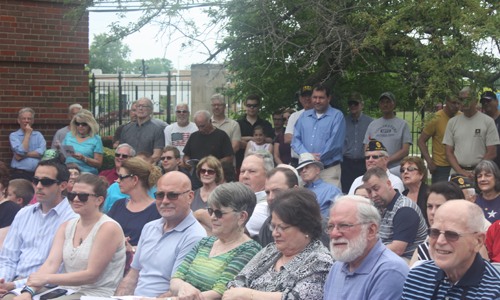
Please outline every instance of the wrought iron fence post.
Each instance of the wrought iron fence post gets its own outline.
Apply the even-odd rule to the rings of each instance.
[[[167,77],[168,78],[167,93],[167,105],[166,109],[167,115],[167,123],[170,124],[171,122],[171,115],[170,111],[171,103],[171,73],[169,69]]]
[[[95,97],[96,97],[95,94],[96,89],[95,82],[95,75],[93,72],[92,76],[92,80],[91,95],[92,104],[91,111],[95,119],[96,116],[95,111],[96,106]]]
[[[123,106],[122,99],[122,80],[121,71],[119,71],[118,74],[118,83],[119,105],[119,109],[118,113],[119,117],[119,125],[122,125],[122,110]]]

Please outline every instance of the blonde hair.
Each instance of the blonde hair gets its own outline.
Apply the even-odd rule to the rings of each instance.
[[[158,179],[162,176],[160,168],[154,165],[148,163],[144,160],[138,157],[134,157],[127,160],[122,163],[121,168],[125,169],[129,174],[133,174],[138,177],[141,184],[145,189],[149,190],[154,187],[157,183]]]
[[[72,120],[70,124],[71,132],[72,136],[76,137],[77,135],[77,128],[76,124],[77,120],[81,120],[83,122],[87,123],[89,127],[89,137],[93,137],[98,133],[99,127],[98,123],[96,121],[91,112],[85,109],[81,109],[75,116]]]

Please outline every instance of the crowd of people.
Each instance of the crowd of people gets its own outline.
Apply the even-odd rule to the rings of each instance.
[[[259,116],[261,97],[249,94],[245,102],[246,115],[236,121],[226,116],[224,95],[216,94],[210,98],[211,113],[203,109],[195,113],[191,123],[189,105],[178,102],[176,110],[177,121],[170,125],[152,117],[153,103],[146,97],[132,103],[129,122],[117,128],[113,141],[115,156],[113,169],[98,172],[103,163],[103,145],[98,133],[99,126],[91,112],[76,103],[68,107],[69,125],[57,131],[48,150],[44,136],[32,128],[36,113],[30,108],[20,109],[18,116],[19,129],[11,134],[10,142],[13,155],[10,170],[0,162],[0,292],[6,300],[29,300],[46,293],[43,299],[73,300],[83,296],[104,297],[136,296],[169,300],[206,299],[500,299],[500,171],[498,166],[500,110],[497,96],[490,91],[479,94],[467,87],[445,101],[445,105],[425,126],[418,140],[422,158],[408,154],[412,140],[408,123],[395,115],[396,97],[390,92],[384,92],[378,99],[382,117],[376,120],[362,113],[364,102],[361,94],[354,92],[347,97],[349,115],[331,107],[331,89],[323,84],[302,87],[297,94],[302,110],[283,109],[272,113],[273,124]],[[426,143],[432,138],[432,156]],[[479,100],[483,113],[475,107]]]

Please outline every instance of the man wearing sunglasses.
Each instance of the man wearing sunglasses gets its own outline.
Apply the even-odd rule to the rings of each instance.
[[[496,128],[500,135],[500,117],[499,102],[497,96],[497,91],[495,90],[493,91],[486,91],[481,94],[480,102],[482,106],[482,111],[494,120]],[[497,145],[497,155],[494,161],[500,168],[500,145]]]
[[[40,132],[33,130],[32,126],[34,122],[35,112],[30,108],[24,108],[19,111],[17,121],[20,126],[19,130],[12,132],[9,136],[10,145],[13,152],[13,156],[10,167],[14,170],[10,179],[17,179],[19,178],[31,181],[35,170],[46,148],[46,141]]]
[[[236,165],[239,170],[243,161],[244,157],[245,150],[249,141],[253,140],[253,131],[255,127],[259,125],[263,127],[265,131],[267,137],[265,141],[267,143],[271,143],[274,138],[274,131],[270,122],[259,117],[259,113],[261,105],[261,97],[255,94],[251,94],[246,97],[245,102],[245,107],[246,113],[241,119],[237,120],[241,130],[241,142],[239,146],[239,150],[236,154]]]
[[[391,181],[392,187],[395,190],[402,192],[405,190],[404,185],[401,179],[395,175],[390,172],[387,167],[388,161],[388,154],[387,150],[384,145],[380,141],[372,139],[369,143],[366,149],[365,155],[366,169],[368,170],[374,167],[379,167],[385,170],[389,180]],[[348,195],[354,195],[356,190],[359,186],[363,185],[363,174],[355,179],[350,188]]]
[[[164,131],[165,141],[165,146],[171,145],[177,147],[180,153],[181,165],[184,154],[183,150],[189,138],[192,133],[198,131],[198,128],[194,122],[190,122],[189,119],[190,113],[189,109],[188,104],[184,103],[178,103],[176,108],[176,112],[177,122],[170,125],[166,127]]]
[[[437,209],[432,227],[428,229],[429,239],[429,252],[433,260],[424,263],[418,267],[411,270],[404,285],[402,299],[490,299],[500,299],[500,272],[479,254],[479,250],[483,247],[486,237],[483,231],[483,214],[480,207],[465,200],[446,201]]]
[[[162,170],[162,174],[165,174],[169,172],[178,171],[182,173],[183,173],[190,178],[192,184],[193,184],[191,175],[185,170],[179,167],[181,163],[180,154],[179,150],[174,146],[170,145],[167,145],[163,150],[161,157]]]
[[[388,248],[404,259],[409,262],[416,248],[425,241],[427,228],[425,220],[417,204],[409,198],[400,194],[400,192],[393,189],[387,175],[386,171],[379,167],[375,167],[368,170],[363,177],[364,186],[371,200],[378,209],[382,219],[383,226],[380,227],[379,232],[383,244]]]
[[[156,297],[169,291],[170,279],[191,249],[206,235],[205,229],[200,225],[191,212],[190,205],[194,197],[194,193],[191,189],[191,183],[188,177],[182,173],[174,171],[162,176],[158,181],[155,196],[157,208],[162,218],[148,223],[144,226],[130,270],[126,277],[122,280],[116,291],[115,296],[132,295],[151,297]]]
[[[115,165],[114,169],[102,171],[99,175],[100,176],[104,176],[107,180],[111,186],[118,178],[118,173],[120,169],[122,162],[130,158],[135,156],[136,152],[135,151],[130,145],[125,143],[126,144],[120,144],[116,149],[115,153],[115,157],[114,161]]]
[[[71,125],[68,125],[58,130],[54,136],[52,140],[51,147],[51,149],[56,149],[56,141],[60,141],[61,145],[62,144],[67,134],[71,131],[70,126]],[[69,110],[68,117],[69,121],[71,122],[73,118],[82,108],[83,107],[79,104],[75,103],[75,104],[70,105],[68,109]]]
[[[50,251],[54,237],[60,225],[66,221],[77,217],[66,198],[61,195],[66,188],[70,176],[68,167],[54,159],[39,162],[32,181],[33,182],[38,203],[24,208],[18,212],[11,226],[4,242],[0,256],[0,295],[15,288],[21,288],[25,285],[29,275],[38,271],[39,267],[44,263]]]

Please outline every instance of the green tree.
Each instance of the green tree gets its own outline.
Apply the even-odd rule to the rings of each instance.
[[[146,74],[157,74],[166,73],[173,69],[173,65],[172,61],[166,58],[155,58],[151,59],[145,60],[146,70]],[[130,71],[135,74],[142,74],[142,59],[137,59],[131,63],[131,67]]]
[[[101,69],[104,74],[109,74],[116,73],[116,67],[124,69],[130,68],[130,63],[127,59],[131,51],[128,45],[124,44],[120,41],[111,41],[106,33],[101,33],[103,34],[94,35],[94,39],[89,50],[89,63],[88,67],[91,69]]]

